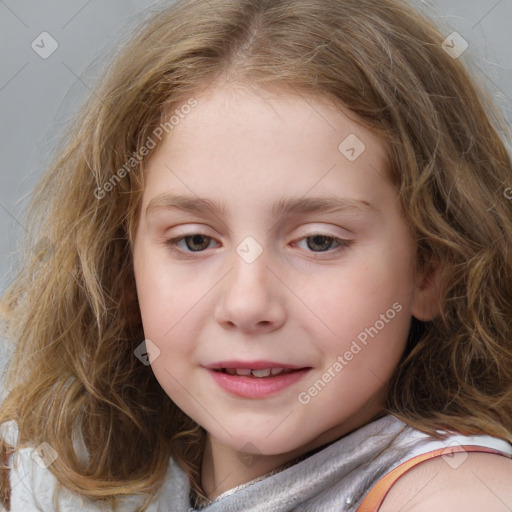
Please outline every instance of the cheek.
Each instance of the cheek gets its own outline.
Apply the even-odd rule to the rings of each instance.
[[[355,370],[361,367],[393,366],[400,357],[405,345],[410,326],[412,293],[412,277],[410,253],[398,245],[380,243],[371,248],[359,251],[351,258],[350,264],[345,265],[316,282],[316,286],[312,289],[310,283],[304,282],[300,292],[320,320],[322,325],[328,327],[328,332],[316,321],[319,326],[318,334],[322,329],[321,340],[326,352],[331,360],[335,360],[335,356],[347,353],[347,358],[351,358],[351,367]]]
[[[190,322],[191,315],[195,315],[201,309],[197,303],[197,294],[189,293],[180,293],[181,285],[167,275],[159,280],[157,267],[152,267],[154,271],[146,272],[141,271],[138,275],[140,292],[139,297],[139,302],[145,338],[150,340],[159,348],[159,355],[151,364],[151,369],[159,383],[169,397],[180,407],[186,411],[190,396],[185,390],[189,385],[189,369],[194,359],[195,343],[200,337],[198,332],[200,328],[199,322]]]
[[[408,311],[411,298],[411,285],[406,266],[401,266],[401,262],[393,263],[391,259],[387,261],[381,260],[371,262],[362,258],[357,264],[341,268],[320,278],[315,278],[315,286],[311,286],[311,281],[304,280],[297,289],[297,293],[316,315],[328,327],[332,334],[345,338],[357,335],[358,331],[374,324],[387,311],[391,309],[389,316],[394,316],[397,305],[393,311],[393,304],[399,303],[401,310]]]
[[[141,251],[134,260],[134,269],[137,286],[139,305],[145,337],[155,343],[160,351],[160,357],[151,365],[159,381],[163,379],[169,385],[173,385],[172,378],[165,373],[179,374],[186,367],[196,346],[202,324],[198,319],[203,317],[206,301],[202,300],[207,294],[209,286],[206,282],[170,266],[163,255],[149,251]]]
[[[169,265],[161,251],[140,250],[134,252],[134,270],[139,304],[145,335],[149,338],[153,337],[162,341],[169,337],[175,328],[179,318],[184,317],[201,295],[202,284],[196,279],[185,279],[182,273],[177,271],[176,267]]]

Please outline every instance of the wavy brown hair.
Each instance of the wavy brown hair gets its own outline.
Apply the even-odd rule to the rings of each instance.
[[[390,174],[398,192],[402,211],[417,241],[416,264],[428,274],[438,271],[440,314],[430,322],[413,321],[408,346],[391,382],[387,411],[415,427],[435,435],[438,428],[467,433],[486,433],[512,441],[512,202],[505,193],[512,185],[511,161],[504,141],[510,141],[509,128],[475,73],[463,64],[467,54],[454,59],[442,48],[443,32],[427,17],[400,0],[189,0],[149,12],[129,41],[119,49],[70,129],[53,162],[34,191],[27,218],[28,237],[20,270],[0,302],[5,338],[15,347],[7,376],[8,392],[2,406],[0,422],[15,419],[19,428],[19,447],[47,441],[60,455],[49,468],[63,486],[96,500],[110,500],[130,494],[156,495],[172,455],[190,477],[191,485],[200,493],[200,467],[205,431],[172,404],[150,371],[133,354],[144,337],[136,298],[131,251],[148,159],[142,158],[120,178],[119,170],[142,149],[166,115],[222,78],[244,85],[285,88],[293,94],[330,99],[388,142]],[[80,433],[90,456],[86,463],[77,456],[70,433]],[[8,506],[8,482],[4,480],[1,487],[4,504]],[[0,457],[9,447],[0,441]]]

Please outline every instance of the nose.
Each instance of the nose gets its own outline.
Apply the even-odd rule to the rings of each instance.
[[[264,252],[254,261],[250,264],[236,253],[233,256],[231,269],[220,283],[220,296],[215,309],[215,319],[223,328],[233,330],[237,329],[247,333],[270,332],[280,328],[286,320],[285,293],[285,285],[277,276],[276,269],[270,268]]]

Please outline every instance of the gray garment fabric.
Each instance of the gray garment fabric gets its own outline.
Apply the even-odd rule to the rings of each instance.
[[[403,458],[406,439],[401,436],[407,428],[404,423],[391,416],[385,416],[357,430],[286,470],[271,476],[207,506],[199,510],[203,512],[270,512],[334,512],[355,511],[367,492],[376,481]],[[167,511],[186,512],[194,510],[188,503],[188,483],[181,477],[174,480],[175,485],[165,490],[164,501],[171,499],[170,508],[158,508],[159,512]]]
[[[375,483],[390,470],[416,455],[457,444],[482,446],[497,449],[512,457],[512,446],[504,440],[485,435],[475,436],[464,436],[452,433],[444,440],[438,440],[409,426],[392,416],[387,415],[372,422],[345,436],[296,464],[280,472],[251,484],[200,509],[192,509],[189,498],[189,484],[186,474],[170,459],[166,479],[147,512],[192,512],[196,510],[209,512],[354,512]],[[54,495],[56,481],[51,472],[37,461],[33,447],[19,450],[11,475],[12,496],[11,503],[13,512],[57,511],[53,499],[57,500],[62,511],[105,512],[137,512],[143,502],[143,496],[134,496],[123,500],[115,509],[95,503],[64,489],[60,495]],[[11,445],[16,437],[15,425],[11,425],[7,432],[2,428],[3,435]]]

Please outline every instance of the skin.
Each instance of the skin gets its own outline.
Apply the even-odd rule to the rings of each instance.
[[[368,422],[382,411],[389,379],[403,352],[412,316],[426,321],[434,315],[434,282],[415,271],[414,244],[406,222],[399,214],[396,191],[388,180],[385,142],[324,100],[307,98],[286,91],[258,91],[223,84],[196,96],[198,104],[150,156],[134,246],[134,266],[138,297],[145,334],[161,351],[152,364],[152,371],[170,398],[208,432],[202,468],[202,486],[210,499],[259,476],[308,451],[335,440]],[[312,368],[301,381],[270,397],[251,399],[232,396],[217,385],[203,365],[227,359],[277,361]],[[274,216],[270,210],[277,199],[330,196],[366,201],[376,209],[365,212],[304,213]],[[397,302],[402,308],[355,357],[306,405],[296,398],[324,375],[364,329],[372,326]],[[165,193],[179,193],[226,202],[227,213],[193,213],[161,207],[147,209],[151,201]],[[354,162],[347,159],[337,148],[349,134],[355,134],[367,148]],[[248,264],[235,250],[248,235],[254,238],[262,249],[260,257]],[[208,237],[199,252],[190,239],[181,239],[174,251],[165,243],[170,238],[196,234]],[[309,237],[319,234],[352,241],[350,245],[339,247],[329,238],[322,252]]]
[[[506,457],[492,454],[471,452],[456,455],[462,459],[454,465],[449,465],[441,456],[415,466],[401,477],[390,490],[378,512],[429,512],[433,511],[448,512],[459,510],[469,512],[510,512],[512,508],[512,460]]]

